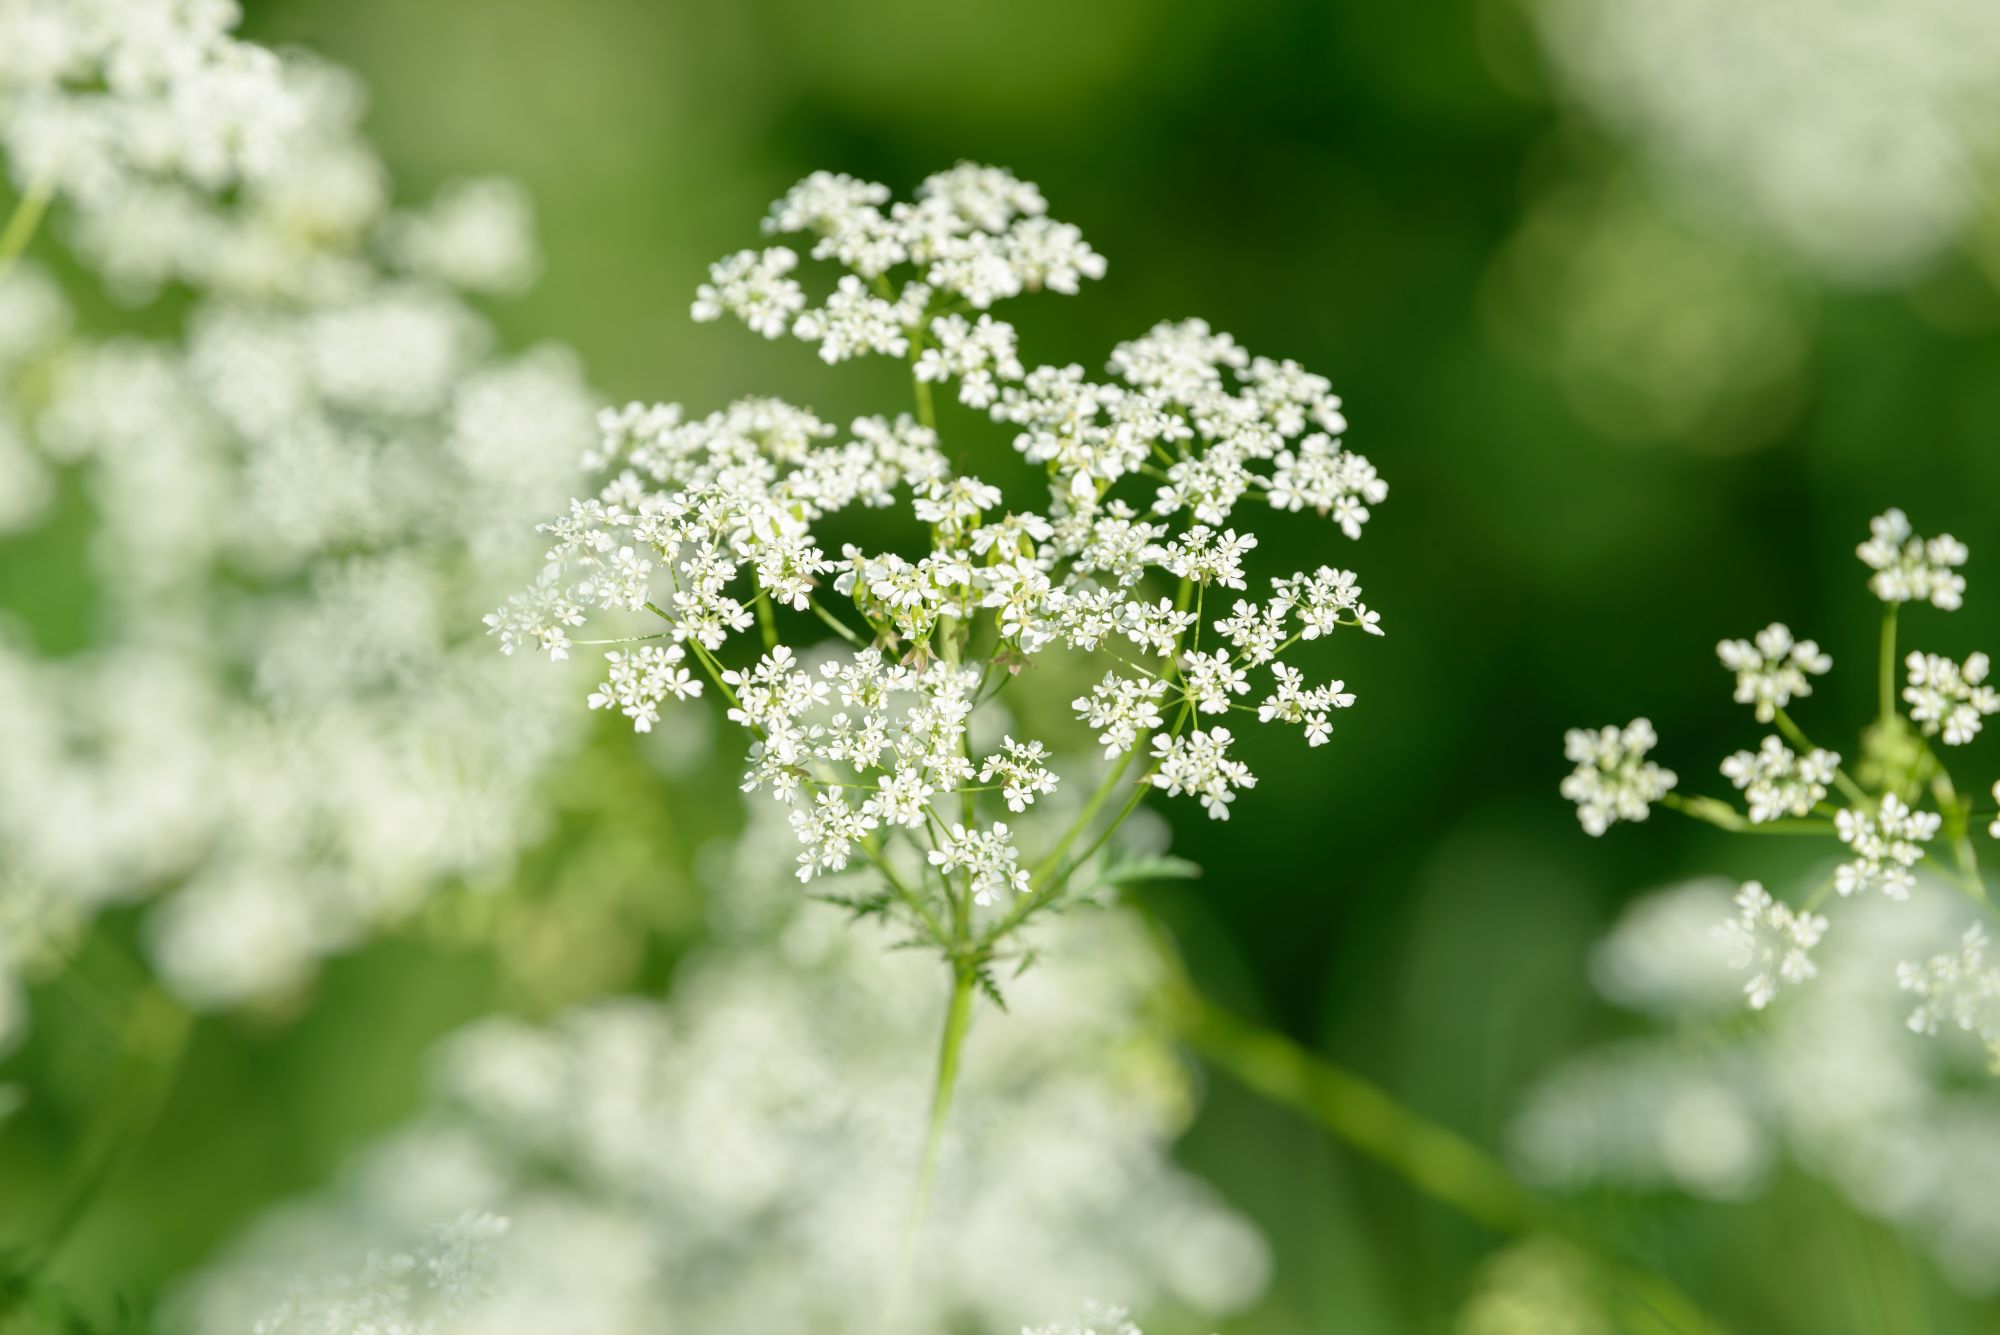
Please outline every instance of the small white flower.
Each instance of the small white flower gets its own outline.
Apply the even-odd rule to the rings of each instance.
[[[1228,819],[1228,808],[1238,790],[1253,787],[1256,781],[1246,765],[1227,756],[1227,748],[1234,739],[1227,728],[1219,726],[1208,730],[1194,729],[1186,736],[1155,736],[1152,742],[1157,766],[1149,781],[1171,795],[1194,794],[1212,819]]]
[[[1820,651],[1815,641],[1795,641],[1785,624],[1774,623],[1758,633],[1754,641],[1728,640],[1719,643],[1716,650],[1724,667],[1736,672],[1735,701],[1754,705],[1757,721],[1769,723],[1793,698],[1811,695],[1810,675],[1822,675],[1831,668],[1831,658]]]
[[[1873,815],[1852,809],[1843,810],[1836,816],[1836,832],[1855,854],[1854,859],[1836,869],[1835,887],[1844,896],[1869,889],[1878,889],[1893,899],[1906,899],[1916,883],[1912,869],[1923,856],[1922,845],[1936,835],[1943,819],[1938,813],[1914,811],[1893,794],[1887,794]]]
[[[1768,1005],[1783,983],[1799,984],[1816,976],[1817,968],[1809,955],[1828,925],[1824,917],[1797,911],[1771,897],[1759,882],[1744,883],[1736,899],[1740,915],[1717,929],[1733,969],[1750,973],[1743,988],[1753,1008],[1761,1009]]]
[[[590,709],[616,708],[633,721],[635,731],[647,733],[658,720],[658,706],[668,695],[680,701],[700,695],[702,686],[682,664],[686,653],[679,643],[664,647],[648,644],[629,654],[616,651],[606,653],[610,677],[587,698]]]
[[[710,281],[700,286],[691,310],[692,318],[702,322],[718,320],[725,314],[734,314],[753,331],[771,340],[783,336],[806,305],[805,291],[790,275],[797,263],[797,255],[787,247],[779,246],[760,251],[745,249],[710,266]]]
[[[1966,581],[1956,570],[1967,560],[1967,548],[1948,534],[1925,540],[1915,536],[1909,520],[1901,510],[1893,508],[1871,521],[1871,538],[1857,547],[1857,555],[1876,572],[1870,579],[1869,587],[1883,602],[1927,601],[1941,610],[1953,610],[1961,606]]]
[[[1053,793],[1058,779],[1046,766],[1046,750],[1040,741],[1021,743],[1008,736],[1003,738],[1002,751],[986,758],[979,775],[981,783],[991,783],[997,779],[1003,782],[1003,797],[1011,811],[1021,813],[1039,796]]]
[[[974,901],[981,905],[992,905],[1006,895],[1025,894],[1029,888],[1028,872],[1018,865],[1019,853],[1012,843],[1009,828],[1005,822],[997,822],[988,830],[969,829],[955,821],[947,835],[939,838],[938,847],[927,854],[928,863],[947,874],[964,871],[970,879]]]
[[[1560,793],[1577,804],[1579,821],[1588,833],[1601,836],[1616,821],[1645,821],[1652,803],[1657,802],[1677,785],[1677,775],[1644,758],[1657,743],[1657,736],[1648,720],[1641,718],[1621,729],[1610,725],[1597,730],[1574,729],[1565,733],[1565,755],[1577,767],[1562,783]]]
[[[2000,693],[1985,683],[1991,666],[1986,654],[1974,653],[1961,664],[1942,656],[1912,652],[1906,660],[1908,684],[1901,696],[1911,707],[1910,717],[1927,736],[1941,736],[1945,745],[1967,744],[1981,731],[1984,717],[2000,712]]]
[[[1746,795],[1751,822],[1760,823],[1786,816],[1805,816],[1824,798],[1839,763],[1839,755],[1816,748],[1801,758],[1774,736],[1766,737],[1757,752],[1739,751],[1723,762],[1720,770]]]

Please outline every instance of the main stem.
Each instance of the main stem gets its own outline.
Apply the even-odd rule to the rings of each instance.
[[[958,1074],[965,1037],[969,1029],[976,984],[976,969],[962,960],[953,964],[953,985],[942,1034],[928,1125],[915,1194],[906,1230],[902,1272],[907,1277],[935,1175]]]
[[[1885,727],[1896,715],[1895,691],[1896,671],[1896,648],[1899,604],[1891,601],[1885,605],[1880,647],[1878,680],[1879,696],[1879,720]]]

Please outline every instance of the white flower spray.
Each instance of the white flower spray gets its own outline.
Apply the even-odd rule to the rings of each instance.
[[[614,650],[592,706],[618,709],[646,729],[668,697],[715,696],[748,737],[745,791],[764,791],[789,808],[803,883],[866,864],[859,887],[824,893],[860,915],[885,918],[948,961],[952,983],[916,1213],[920,1215],[976,990],[1001,1001],[997,972],[1031,919],[1061,902],[1073,876],[1152,789],[1194,797],[1217,820],[1256,778],[1232,751],[1239,719],[1296,726],[1317,747],[1355,697],[1340,680],[1309,680],[1296,657],[1337,629],[1382,634],[1353,572],[1337,568],[1254,576],[1258,515],[1309,509],[1355,539],[1388,490],[1370,462],[1341,444],[1346,421],[1327,381],[1291,363],[1255,357],[1199,320],[1163,324],[1112,351],[1109,380],[1090,380],[1081,366],[1029,366],[991,305],[1026,292],[1074,293],[1105,266],[1073,226],[1049,220],[1041,191],[998,168],[964,164],[926,179],[911,201],[892,202],[886,187],[822,171],[775,203],[764,229],[803,237],[812,257],[846,269],[826,296],[809,296],[791,246],[741,252],[715,264],[692,305],[698,321],[734,315],[761,336],[812,342],[829,365],[876,354],[909,361],[916,412],[859,418],[843,431],[804,409],[762,398],[694,418],[675,405],[631,405],[602,414],[603,444],[588,459],[603,485],[550,523],[542,578],[487,619],[504,652],[536,647],[561,660],[590,615],[650,616],[652,645]],[[1103,675],[1072,707],[1109,762],[1096,777],[1059,766],[1063,739],[1007,736],[997,752],[975,751],[971,720],[1055,655]],[[956,385],[959,402],[1001,426],[1046,486],[1014,497],[963,468],[975,452],[941,434],[932,389]],[[1070,784],[1096,782],[1072,824],[1041,847],[1024,847],[1009,819]],[[898,548],[861,544],[885,524],[856,521],[854,511],[898,511],[923,536]]]
[[[1784,987],[1806,983],[1818,972],[1811,955],[1830,923],[1816,911],[1832,892],[1844,898],[1873,890],[1892,900],[1908,900],[1924,864],[1938,865],[1979,906],[1989,903],[1972,837],[1974,822],[1988,818],[1960,794],[1939,748],[1965,745],[2000,708],[2000,695],[1985,683],[1990,663],[1982,652],[1961,661],[1913,651],[1902,664],[1907,714],[1898,711],[1897,632],[1900,607],[1920,602],[1948,612],[1963,605],[1967,548],[1949,535],[1919,538],[1903,511],[1892,509],[1875,519],[1857,554],[1871,572],[1867,587],[1884,605],[1879,657],[1878,716],[1861,735],[1861,763],[1850,776],[1836,753],[1815,746],[1787,711],[1833,663],[1814,641],[1796,641],[1786,626],[1774,623],[1751,640],[1727,640],[1718,645],[1719,660],[1736,676],[1735,698],[1781,734],[1765,736],[1756,751],[1738,751],[1721,763],[1721,772],[1744,794],[1747,812],[1714,798],[1679,796],[1675,776],[1644,759],[1658,739],[1643,719],[1626,728],[1570,732],[1565,750],[1577,767],[1561,786],[1587,832],[1598,836],[1618,820],[1641,820],[1659,803],[1729,830],[1829,838],[1845,846],[1845,861],[1797,908],[1776,900],[1757,882],[1746,883],[1737,897],[1738,916],[1719,928],[1752,1008],[1767,1007]],[[1931,1033],[1943,1017],[1983,1036],[2000,1062],[2000,1016],[1986,1004],[1959,1005],[1956,998],[2000,991],[2000,975],[1983,964],[1983,937],[1968,940],[1961,955],[1903,966],[1904,985],[1923,1000],[1911,1028]]]

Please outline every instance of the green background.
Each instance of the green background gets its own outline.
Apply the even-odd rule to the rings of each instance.
[[[252,0],[247,35],[307,46],[359,71],[373,90],[369,127],[407,200],[463,173],[514,175],[537,199],[547,270],[534,292],[495,311],[509,337],[574,345],[607,398],[677,399],[703,411],[746,393],[778,393],[835,420],[903,403],[907,384],[894,365],[823,368],[802,345],[689,322],[686,305],[709,260],[749,243],[766,204],[811,169],[837,169],[907,189],[961,157],[1004,164],[1033,181],[1111,263],[1103,283],[1011,309],[1031,361],[1101,363],[1112,344],[1166,318],[1201,315],[1254,350],[1323,372],[1346,399],[1350,445],[1373,458],[1393,488],[1358,547],[1308,522],[1274,526],[1275,562],[1355,566],[1390,635],[1344,648],[1338,669],[1361,698],[1327,747],[1307,753],[1292,737],[1249,739],[1260,784],[1226,825],[1176,807],[1177,851],[1211,869],[1202,882],[1152,892],[1205,984],[1489,1146],[1535,1073],[1628,1023],[1590,1000],[1585,947],[1631,895],[1699,871],[1780,877],[1807,857],[1664,819],[1590,842],[1558,796],[1562,729],[1651,716],[1687,788],[1718,792],[1711,761],[1757,737],[1711,647],[1778,619],[1821,641],[1837,668],[1798,716],[1828,737],[1870,711],[1876,614],[1851,549],[1887,505],[1972,544],[1968,610],[1924,623],[1924,647],[1957,655],[1995,641],[1993,501],[2000,478],[2000,301],[1969,255],[1885,293],[1840,292],[1743,236],[1677,232],[1726,297],[1765,302],[1798,336],[1781,381],[1686,431],[1660,432],[1614,388],[1703,358],[1705,290],[1635,253],[1562,284],[1510,281],[1510,246],[1549,193],[1581,182],[1679,229],[1675,203],[1621,144],[1595,136],[1554,95],[1521,12],[1507,4],[1061,3],[642,3],[638,0]],[[346,1155],[415,1106],[430,1040],[495,1005],[537,1009],[610,980],[657,985],[700,915],[679,832],[729,818],[668,787],[613,730],[560,781],[564,828],[496,907],[453,898],[406,933],[334,964],[300,1015],[206,1022],[158,1127],[65,1256],[64,1274],[93,1305],[120,1291],[142,1302],[271,1201],[324,1182]],[[1279,1267],[1269,1299],[1230,1332],[1446,1330],[1493,1238],[1219,1078],[1184,1153],[1272,1238]],[[1950,1296],[1925,1259],[1845,1215],[1820,1186],[1789,1178],[1753,1207],[1628,1200],[1612,1211],[1628,1239],[1742,1332],[1870,1330],[1839,1287],[1808,1282],[1858,1228],[1914,1277],[1936,1330],[1990,1330],[2000,1317]],[[60,993],[39,1001],[38,1035],[13,1068],[49,1095],[0,1134],[0,1223],[33,1217],[103,1073]],[[51,546],[0,554],[6,601],[50,617],[80,596]],[[496,971],[481,943],[560,920],[576,955],[527,980]],[[617,813],[644,832],[607,868],[577,869],[564,855]],[[1621,337],[1580,345],[1569,312],[1593,298],[1619,302]],[[949,409],[943,425],[1004,453],[1006,436],[970,413]],[[578,925],[547,908],[566,883],[596,897]],[[633,921],[660,929],[638,954],[617,947]]]

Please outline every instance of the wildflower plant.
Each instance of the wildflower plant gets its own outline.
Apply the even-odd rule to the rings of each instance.
[[[1961,661],[1922,651],[1898,658],[1900,609],[1920,603],[1947,612],[1963,605],[1967,548],[1949,535],[1921,538],[1900,509],[1876,517],[1856,554],[1869,569],[1868,589],[1883,604],[1878,669],[1878,714],[1859,734],[1859,761],[1849,770],[1838,753],[1815,744],[1788,711],[1833,664],[1812,640],[1796,640],[1786,625],[1772,624],[1750,639],[1718,644],[1720,664],[1735,675],[1735,698],[1777,731],[1721,761],[1720,771],[1742,795],[1743,809],[1718,797],[1680,795],[1677,776],[1646,759],[1658,740],[1649,722],[1568,734],[1565,750],[1577,767],[1561,784],[1587,833],[1601,835],[1616,822],[1644,820],[1656,804],[1735,832],[1798,834],[1840,847],[1840,864],[1796,906],[1775,898],[1757,881],[1741,886],[1736,916],[1717,929],[1752,1007],[1762,1009],[1782,990],[1815,977],[1814,949],[1831,927],[1819,910],[1834,894],[1844,899],[1872,892],[1898,902],[1909,898],[1924,867],[1936,868],[1982,908],[1989,903],[1974,838],[1993,813],[1977,811],[1952,774],[1946,752],[1973,741],[2000,705],[1983,652]],[[2000,973],[1984,963],[1984,933],[1976,927],[1957,954],[1901,966],[1904,989],[1921,999],[1910,1028],[1932,1033],[1944,1022],[1978,1034],[2000,1059],[2000,1014],[1986,999],[2000,993]],[[1986,829],[2000,838],[2000,819]]]
[[[861,915],[886,919],[949,963],[952,983],[934,1100],[932,1163],[975,991],[1001,1001],[998,968],[1026,962],[1022,930],[1064,901],[1079,870],[1153,790],[1192,799],[1216,820],[1257,780],[1234,747],[1250,722],[1287,725],[1318,747],[1355,694],[1303,663],[1334,632],[1382,634],[1354,573],[1331,563],[1308,571],[1258,571],[1258,524],[1270,511],[1311,511],[1354,540],[1388,490],[1369,461],[1342,445],[1346,419],[1328,381],[1290,362],[1254,356],[1198,319],[1163,324],[1113,350],[1102,380],[1077,365],[1030,365],[993,306],[1027,292],[1074,293],[1106,268],[1074,226],[1050,219],[1041,191],[1000,168],[964,164],[926,179],[912,200],[892,202],[887,187],[821,171],[775,203],[763,225],[837,271],[830,288],[809,293],[793,244],[740,252],[713,265],[691,308],[697,321],[735,316],[760,336],[810,342],[828,365],[879,355],[908,362],[915,409],[836,425],[778,399],[748,399],[700,417],[673,405],[631,405],[602,414],[603,440],[587,461],[602,485],[542,527],[550,542],[540,580],[487,619],[504,652],[526,647],[566,658],[590,616],[651,617],[651,633],[619,633],[591,703],[648,730],[668,703],[715,697],[748,736],[744,786],[788,807],[802,883],[866,867],[865,884],[816,891]],[[1006,733],[997,748],[975,749],[973,723],[1047,677],[1058,659],[1094,679],[1070,710],[1103,753],[1099,773],[1063,760],[1064,740]],[[977,418],[997,423],[1041,479],[1031,493],[1009,495],[968,468]],[[1094,784],[1064,830],[1036,846],[1022,840],[1014,818],[1055,794]],[[854,522],[863,511],[894,511],[917,536],[901,545],[862,540],[888,526]],[[970,412],[945,430],[936,402],[945,393]]]

